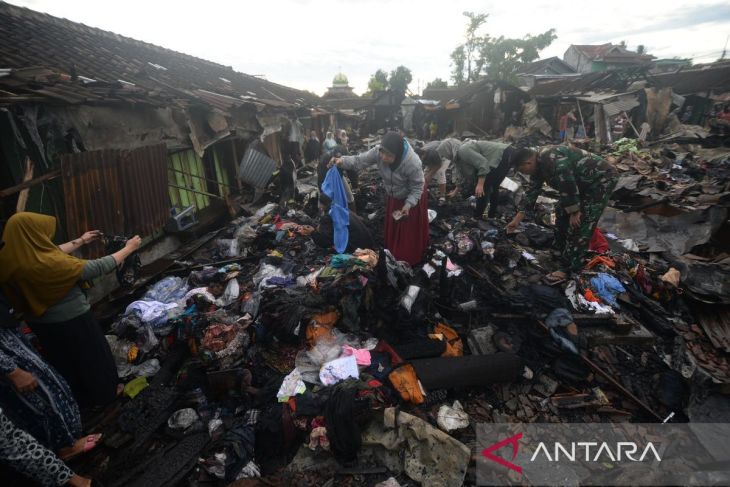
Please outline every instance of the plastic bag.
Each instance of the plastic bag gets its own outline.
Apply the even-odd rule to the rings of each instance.
[[[413,305],[417,298],[422,288],[414,285],[410,285],[405,293],[401,299],[400,303],[408,313],[410,313]]]
[[[240,286],[237,280],[235,278],[229,280],[225,290],[222,296],[217,300],[216,299],[216,304],[223,307],[228,306],[237,300],[240,294]]]
[[[331,333],[321,336],[312,348],[312,349],[306,352],[314,364],[315,364],[319,367],[325,363],[340,357],[342,351],[342,347],[346,342],[346,336],[336,329],[332,329]]]
[[[265,206],[261,208],[254,214],[253,219],[258,220],[265,216],[265,215],[273,213],[276,209],[278,205],[274,203],[270,203]]]
[[[141,351],[148,353],[158,346],[159,342],[154,332],[150,326],[144,326],[137,338],[137,342]]]
[[[168,427],[174,430],[186,430],[196,422],[199,417],[195,409],[190,408],[186,408],[175,411],[169,418],[167,423]]]
[[[143,297],[143,301],[155,301],[167,304],[176,302],[183,298],[188,290],[188,287],[185,280],[178,277],[169,276],[159,281],[151,287]]]
[[[261,294],[258,292],[254,292],[248,300],[243,302],[241,308],[241,312],[244,314],[248,313],[251,317],[255,318],[258,314],[260,305],[261,298]]]
[[[219,253],[223,257],[235,257],[239,256],[239,243],[238,239],[217,239],[216,243]]]
[[[281,269],[275,266],[268,264],[262,264],[257,273],[253,276],[252,280],[254,284],[258,289],[262,289],[268,287],[273,287],[267,285],[267,280],[272,277],[279,277],[286,278],[291,277]]]
[[[132,373],[140,377],[150,377],[154,375],[159,371],[161,367],[158,359],[153,358],[146,361],[137,366],[132,366]]]
[[[319,384],[319,377],[320,365],[315,364],[314,362],[307,352],[308,351],[300,350],[295,359],[295,366],[297,370],[299,370],[302,380],[308,383],[315,384]]]
[[[437,414],[437,423],[440,428],[447,432],[459,429],[462,429],[469,426],[469,417],[458,400],[453,402],[453,406],[443,405],[441,406]]]
[[[239,241],[239,245],[244,244],[249,244],[253,242],[257,236],[257,231],[248,223],[238,228],[234,234],[234,237]]]

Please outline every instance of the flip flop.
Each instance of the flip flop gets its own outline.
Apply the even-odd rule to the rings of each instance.
[[[569,279],[566,273],[564,277],[560,277],[554,276],[554,272],[551,273],[542,277],[543,282],[549,286],[554,286],[565,282]]]
[[[97,434],[88,435],[83,439],[84,443],[80,451],[75,451],[65,455],[59,452],[58,456],[61,460],[65,461],[87,452],[95,448],[102,436],[102,434]],[[76,445],[74,443],[74,447],[68,447],[73,449]],[[78,439],[76,443],[82,439]]]

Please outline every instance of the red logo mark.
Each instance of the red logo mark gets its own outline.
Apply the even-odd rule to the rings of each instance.
[[[482,450],[481,454],[485,457],[503,466],[522,474],[522,467],[519,466],[493,454],[493,452],[509,444],[512,444],[512,456],[511,460],[514,460],[518,453],[519,441],[523,436],[523,433],[519,433],[513,436],[492,445]]]

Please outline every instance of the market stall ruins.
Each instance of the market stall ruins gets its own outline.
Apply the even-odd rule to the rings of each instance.
[[[475,483],[475,423],[484,422],[728,421],[730,387],[730,150],[725,139],[676,117],[685,104],[728,95],[728,65],[695,72],[660,75],[594,73],[536,85],[527,92],[503,82],[479,82],[439,100],[397,99],[350,106],[236,72],[228,67],[0,2],[0,34],[17,47],[0,47],[0,191],[4,213],[23,209],[57,215],[68,235],[99,227],[107,236],[141,234],[147,243],[127,276],[95,283],[96,313],[105,326],[126,392],[112,407],[85,416],[85,430],[104,432],[103,444],[72,466],[113,486],[200,485],[458,485]],[[374,248],[352,248],[342,255],[320,244],[317,168],[296,159],[303,134],[347,126],[353,134],[348,150],[355,152],[376,145],[391,105],[412,115],[422,110],[451,121],[455,133],[527,144],[550,143],[556,118],[574,105],[596,125],[595,133],[572,143],[604,156],[621,174],[585,270],[565,282],[548,286],[541,278],[559,265],[552,246],[555,199],[541,198],[539,214],[509,236],[503,229],[524,193],[525,177],[512,173],[501,191],[497,219],[472,219],[469,199],[438,206],[431,196],[430,245],[425,263],[411,268],[382,249],[383,193],[375,171],[359,174],[355,210],[374,239]],[[624,113],[637,123],[632,138],[611,139],[609,117]],[[26,44],[27,28],[39,36]],[[87,257],[109,250],[98,246]]]

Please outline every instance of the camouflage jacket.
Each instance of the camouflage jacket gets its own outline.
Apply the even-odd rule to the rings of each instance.
[[[543,184],[546,183],[560,193],[559,204],[569,214],[580,210],[580,203],[582,198],[592,198],[594,192],[599,191],[609,181],[615,178],[617,172],[609,163],[600,157],[583,150],[564,146],[546,146],[538,153],[538,172],[531,177],[531,183],[526,192],[525,196],[518,207],[518,211],[533,211],[536,202],[541,192]]]

